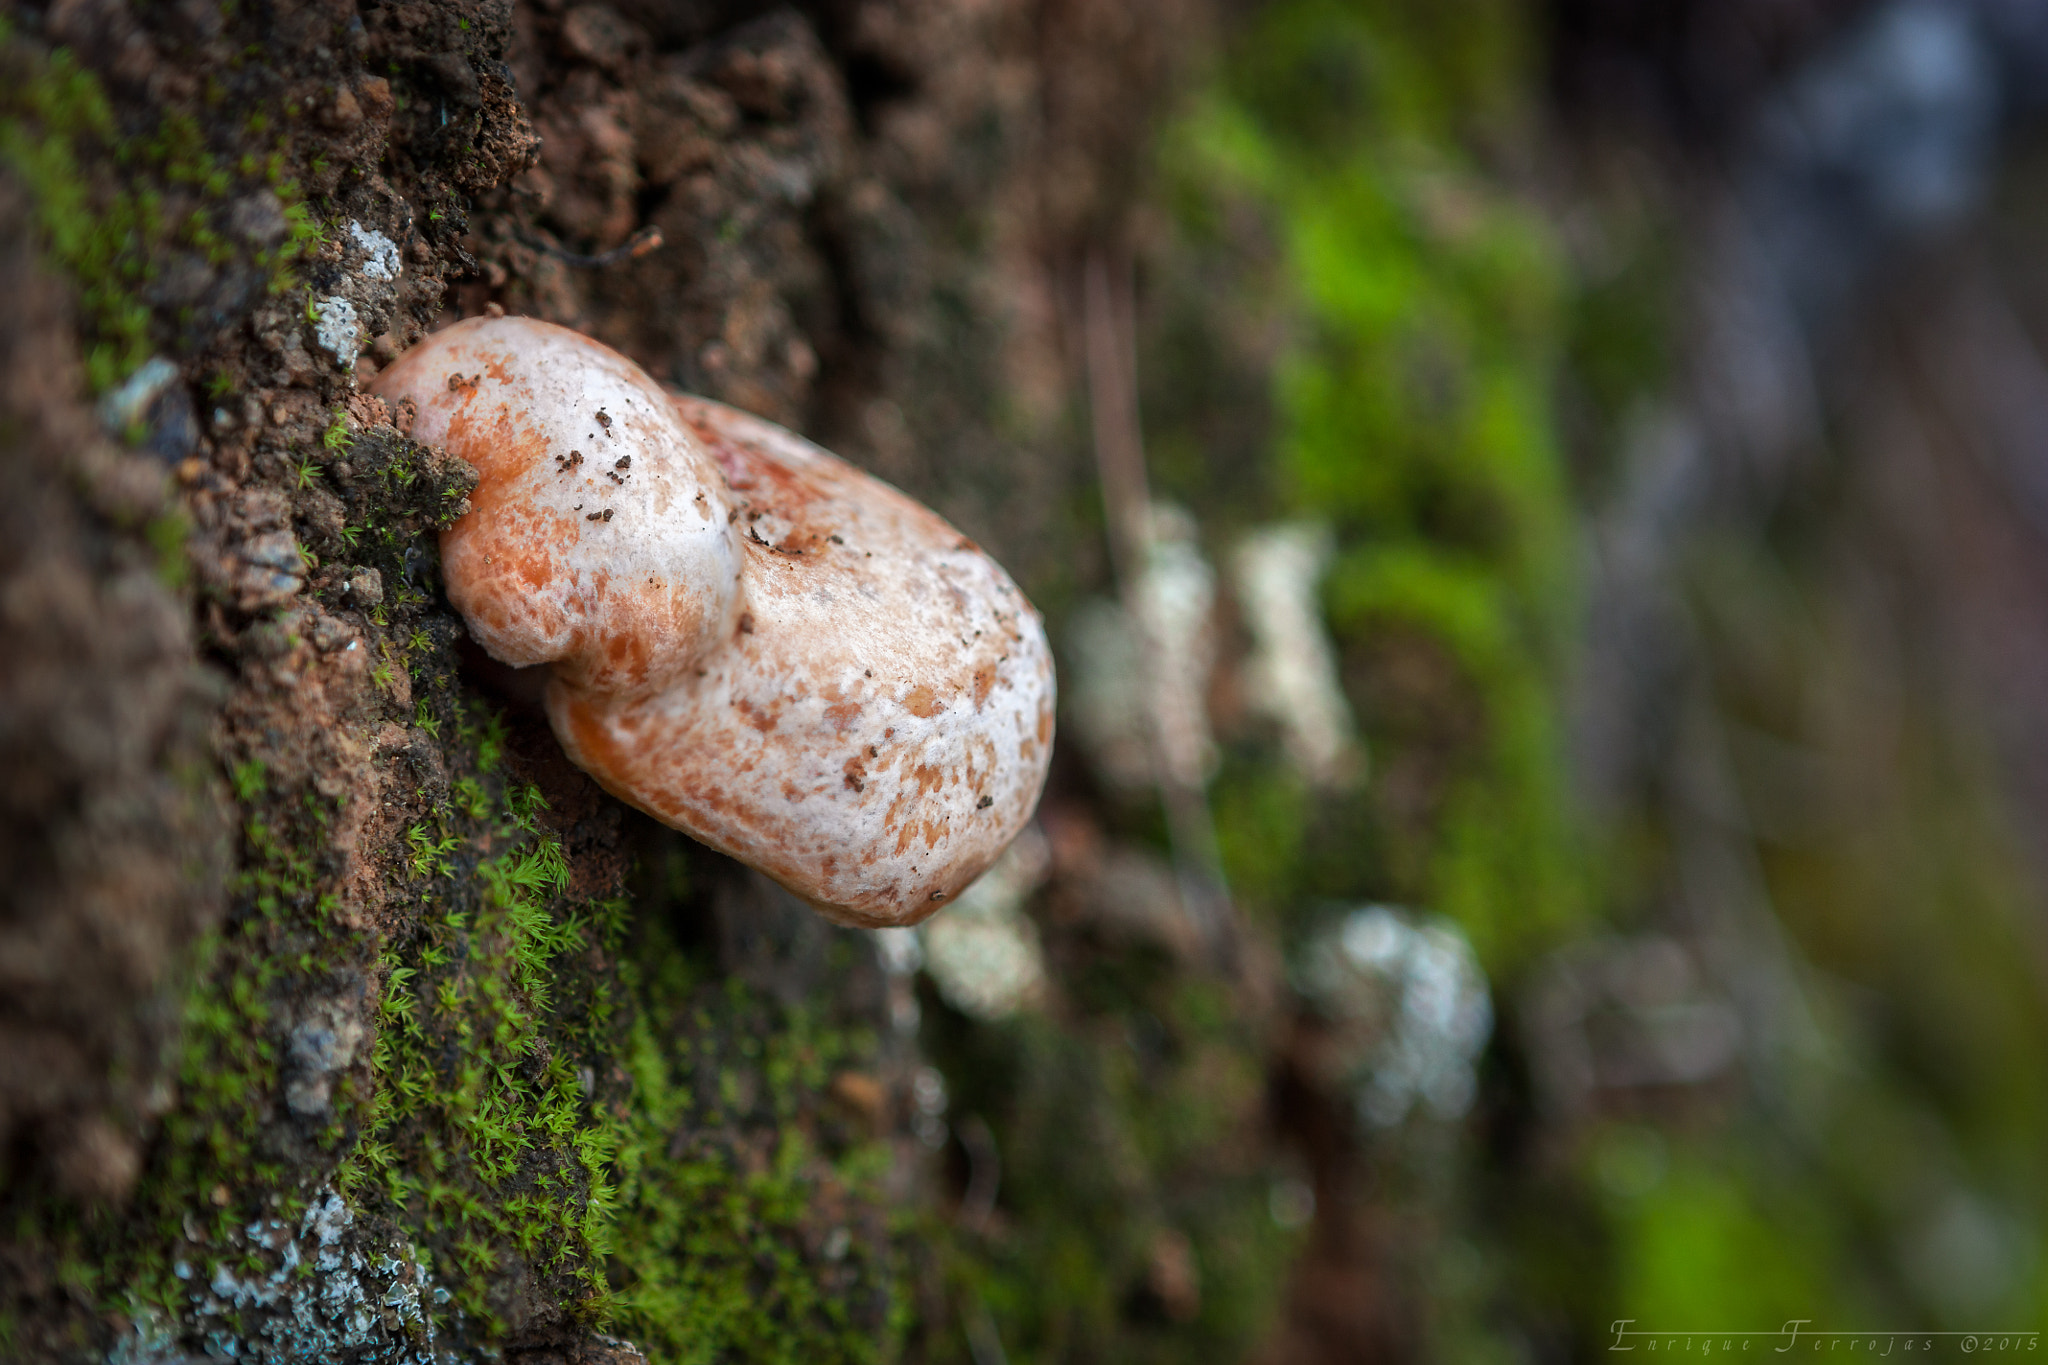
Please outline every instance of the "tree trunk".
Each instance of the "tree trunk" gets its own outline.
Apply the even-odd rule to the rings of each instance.
[[[862,934],[829,928],[772,885],[613,801],[563,758],[523,679],[481,656],[439,590],[436,530],[463,512],[474,471],[425,446],[357,383],[446,320],[501,308],[582,327],[672,382],[802,429],[935,504],[1032,584],[1091,554],[1060,514],[1090,476],[1068,426],[1063,294],[1086,245],[1121,234],[1146,119],[1188,25],[1171,3],[849,0],[778,9],[719,0],[564,6],[557,0],[311,0],[273,5],[64,0],[9,7],[0,98],[0,271],[15,311],[0,380],[0,800],[0,1355],[10,1359],[439,1360],[489,1349],[529,1360],[947,1358],[962,1352],[933,1157],[944,1103],[919,1057],[914,990]]]

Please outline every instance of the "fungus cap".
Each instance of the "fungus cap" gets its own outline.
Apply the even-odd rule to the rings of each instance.
[[[563,682],[623,695],[646,695],[673,684],[728,633],[737,613],[740,560],[718,471],[674,417],[668,395],[631,361],[573,331],[528,319],[506,318],[463,322],[429,337],[377,378],[375,393],[416,403],[413,439],[448,449],[478,468],[470,511],[441,536],[448,598],[490,655],[513,666],[551,665]]]
[[[975,880],[1028,821],[1043,785],[1052,743],[1054,675],[1041,619],[1001,568],[934,512],[782,428],[712,401],[666,394],[626,359],[567,328],[512,317],[464,321],[426,339],[376,379],[376,393],[416,403],[415,439],[442,444],[480,470],[471,512],[442,535],[448,595],[487,652],[508,664],[551,664],[546,710],[566,753],[615,796],[764,872],[839,922],[874,926],[915,924]]]

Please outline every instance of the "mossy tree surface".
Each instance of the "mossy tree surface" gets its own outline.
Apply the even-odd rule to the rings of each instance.
[[[996,195],[984,159],[942,186],[900,148],[854,175],[848,132],[873,113],[802,20],[623,37],[545,22],[542,51],[517,51],[507,8],[459,4],[121,19],[100,35],[27,29],[8,51],[41,72],[11,108],[9,156],[42,196],[49,258],[78,282],[91,388],[110,391],[154,352],[173,357],[195,439],[167,440],[179,414],[151,407],[132,436],[171,457],[191,509],[190,578],[206,656],[234,675],[219,748],[240,828],[240,869],[217,931],[193,952],[175,1093],[125,1207],[30,1200],[15,1219],[25,1252],[67,1276],[10,1310],[35,1351],[103,1345],[110,1314],[141,1322],[141,1344],[405,1352],[486,1344],[587,1351],[604,1328],[669,1359],[879,1357],[905,1349],[956,1359],[987,1329],[1021,1358],[1184,1358],[1254,1341],[1270,1320],[1297,1240],[1267,1216],[1276,1170],[1263,1126],[1270,1002],[1158,945],[1052,935],[1065,998],[1048,1016],[985,1029],[922,1001],[959,1113],[986,1120],[1005,1165],[1002,1211],[959,1246],[928,1213],[881,1217],[875,1191],[901,1188],[900,1099],[862,1118],[835,1076],[906,1073],[872,1008],[786,999],[774,973],[735,993],[714,919],[718,872],[680,896],[626,876],[648,836],[564,767],[530,713],[484,700],[434,578],[433,528],[460,510],[465,471],[407,441],[401,416],[351,398],[343,363],[313,341],[330,299],[347,300],[401,346],[443,306],[442,276],[476,267],[463,306],[498,298],[618,336],[677,378],[797,420],[820,355],[840,367],[810,395],[829,422],[871,437],[888,473],[928,477],[865,394],[995,360],[955,279],[918,296],[897,244],[935,204],[956,253],[1009,249],[972,197]],[[1335,31],[1338,66],[1379,44],[1405,75],[1360,134],[1290,124],[1284,72],[1232,75],[1186,136],[1201,199],[1254,198],[1282,222],[1303,329],[1272,396],[1286,476],[1257,500],[1335,517],[1351,547],[1331,605],[1365,675],[1385,639],[1447,682],[1414,721],[1425,799],[1411,811],[1312,801],[1267,755],[1235,753],[1217,792],[1227,861],[1246,903],[1281,926],[1317,898],[1392,895],[1453,909],[1503,962],[1524,949],[1498,888],[1567,901],[1541,712],[1558,546],[1539,385],[1552,308],[1540,235],[1488,193],[1468,226],[1444,89],[1485,89],[1490,72],[1436,71],[1428,41],[1369,31],[1340,11],[1284,11],[1255,48],[1283,68]],[[984,453],[932,481],[995,487],[1077,464],[1063,425],[902,394],[910,429]],[[612,248],[637,175],[677,253],[626,266],[690,305],[658,320],[622,305],[626,277],[570,277],[564,255]],[[322,1307],[295,1287],[328,1246],[330,1187],[353,1219],[339,1238],[390,1305]],[[504,193],[532,147],[504,56],[572,157]],[[1095,553],[1087,515],[1031,549],[1056,590]],[[643,100],[645,146],[620,169],[594,95]],[[114,71],[113,42],[134,36],[189,80]],[[360,232],[388,239],[405,263],[393,289],[372,286]],[[809,210],[761,166],[788,163],[837,188]],[[673,88],[644,45],[681,52],[701,42],[698,83]],[[1440,202],[1461,254],[1443,265],[1414,217]],[[1037,487],[1036,525],[1088,490]],[[1092,232],[1114,203],[1074,206],[1063,231]],[[995,410],[1009,401],[979,372],[961,389]],[[1360,481],[1359,443],[1402,452]],[[943,116],[1006,137],[971,106],[936,104]],[[1503,843],[1456,835],[1501,819],[1519,833]],[[251,202],[260,247],[223,207]],[[834,937],[831,950],[859,967],[865,943]],[[60,1282],[93,1313],[53,1307]],[[899,358],[853,361],[881,337]],[[1311,179],[1344,187],[1319,210]]]
[[[1949,1326],[2038,1315],[2043,1208],[2038,1163],[2012,1158],[2043,1125],[2038,871],[2023,834],[2037,808],[1991,736],[2006,655],[1974,677],[1948,631],[1977,591],[1972,545],[2009,535],[1965,487],[1989,436],[1960,415],[1977,401],[1915,388],[1955,340],[1929,319],[1930,285],[1815,330],[1820,418],[1758,492],[1727,394],[1695,368],[1726,268],[1687,164],[1623,119],[1550,141],[1534,31],[1522,6],[1303,1],[1263,7],[1166,141],[1162,192],[1178,227],[1162,266],[1156,355],[1179,361],[1147,394],[1165,488],[1200,511],[1218,550],[1249,520],[1308,515],[1331,525],[1339,547],[1323,593],[1375,774],[1352,800],[1314,796],[1255,738],[1228,751],[1214,790],[1219,837],[1239,897],[1296,943],[1332,904],[1394,899],[1456,917],[1493,975],[1502,1026],[1476,1128],[1488,1143],[1454,1183],[1433,1185],[1411,1134],[1367,1138],[1368,1160],[1450,1254],[1410,1251],[1424,1338],[1446,1353],[1601,1348],[1608,1323],[1832,1321]],[[1546,1114],[1528,1092],[1543,986],[1615,943],[1682,943],[1707,995],[1744,1018],[1743,1054],[1712,1082]],[[1634,669],[1651,701],[1625,715],[1573,718],[1635,763],[1593,822],[1574,806],[1568,703],[1613,700],[1584,678]],[[2038,299],[2028,242],[2040,224],[2036,166],[2018,164],[1982,246],[1999,263],[1972,298]],[[1586,659],[1581,570],[1641,574],[1629,537],[1657,539],[1669,575],[1624,600],[1670,614],[1653,644],[1610,618]],[[1244,398],[1199,367],[1247,350],[1266,359],[1269,462],[1245,460]],[[1944,1277],[1925,1248],[1975,1236],[1982,1275]],[[1659,440],[1701,440],[1690,493],[1673,493]],[[1203,303],[1221,291],[1238,333],[1219,338]],[[1786,1013],[1758,1011],[1750,993],[1768,975]]]
[[[0,158],[12,263],[37,261],[73,303],[25,313],[23,344],[52,359],[49,383],[9,394],[9,443],[45,408],[66,434],[47,441],[53,495],[83,504],[103,595],[137,572],[184,630],[170,631],[175,726],[140,757],[168,770],[167,848],[184,836],[190,894],[156,922],[117,907],[108,934],[150,934],[152,976],[106,997],[117,1056],[87,1060],[115,1078],[88,1112],[30,1078],[10,1092],[0,1229],[0,1353],[12,1358],[427,1359],[521,1350],[581,1360],[883,1360],[903,1353],[914,1281],[934,1264],[921,1218],[922,1155],[896,1127],[915,1045],[888,1031],[873,948],[615,805],[565,762],[530,704],[491,691],[437,582],[436,531],[465,510],[474,471],[407,438],[407,418],[354,392],[357,350],[390,357],[439,317],[449,276],[489,277],[463,243],[473,203],[530,164],[537,143],[510,81],[511,7],[452,4],[23,8],[0,31]],[[858,149],[822,104],[769,102],[709,154],[730,170],[759,126],[804,132],[813,180],[827,183]],[[846,80],[805,22],[788,19],[746,40],[839,90]],[[738,895],[787,939],[760,962],[734,960],[717,904]],[[10,1025],[50,1030],[83,969],[58,957]],[[799,234],[744,241],[718,269],[772,277],[812,247]],[[739,177],[733,195],[781,214],[785,200]],[[660,39],[676,52],[721,36],[693,28]],[[589,52],[556,43],[549,59],[588,70]],[[521,281],[561,258],[526,256]]]

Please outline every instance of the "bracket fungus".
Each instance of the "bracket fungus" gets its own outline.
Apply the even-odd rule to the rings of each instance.
[[[546,712],[567,755],[616,797],[767,874],[837,922],[869,926],[913,925],[960,892],[987,868],[1030,818],[1046,775],[1053,730],[1054,672],[1040,617],[1003,570],[934,512],[786,430],[716,402],[668,393],[625,357],[578,333],[529,318],[465,320],[426,338],[376,378],[376,394],[416,405],[413,438],[448,449],[480,471],[470,510],[441,535],[447,595],[490,656],[515,667],[547,665]]]

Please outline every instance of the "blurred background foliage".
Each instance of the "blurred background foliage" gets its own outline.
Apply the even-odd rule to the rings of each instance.
[[[1468,712],[1420,721],[1436,752],[1411,758],[1397,739],[1378,760],[1391,771],[1412,760],[1442,770],[1420,780],[1443,795],[1421,846],[1389,851],[1390,867],[1366,867],[1349,827],[1318,841],[1305,798],[1270,828],[1232,818],[1259,778],[1219,793],[1234,885],[1278,912],[1323,898],[1378,896],[1437,905],[1461,920],[1491,968],[1505,967],[1584,914],[1570,832],[1563,819],[1556,683],[1573,617],[1571,513],[1550,412],[1551,377],[1560,345],[1565,284],[1551,237],[1536,214],[1475,165],[1468,143],[1508,138],[1529,110],[1527,36],[1511,7],[1352,6],[1282,5],[1262,14],[1232,67],[1172,134],[1166,171],[1189,234],[1205,246],[1232,208],[1260,216],[1275,236],[1271,284],[1289,314],[1274,360],[1267,508],[1326,520],[1338,533],[1339,558],[1324,587],[1332,625],[1348,660],[1375,645],[1439,656],[1435,705]],[[1354,672],[1399,670],[1400,661],[1356,661]],[[1305,857],[1319,873],[1305,880],[1287,873]],[[1285,829],[1303,839],[1296,849],[1266,837]],[[1162,403],[1171,413],[1172,380],[1161,378]]]
[[[1655,19],[1616,19],[1599,5],[1283,0],[1243,14],[1157,138],[1149,204],[1137,230],[1139,380],[1154,494],[1190,514],[1209,564],[1273,522],[1314,523],[1330,538],[1319,606],[1365,758],[1343,781],[1312,781],[1231,688],[1232,661],[1251,647],[1225,587],[1209,804],[1223,877],[1266,970],[1217,974],[1170,935],[1110,932],[1048,891],[1032,907],[1058,996],[1005,1020],[971,1019],[926,985],[926,1045],[1005,1157],[1000,1212],[961,1270],[1011,1360],[1565,1359],[1603,1351],[1617,1318],[1664,1330],[2038,1328],[2041,1322],[2048,1083],[2037,796],[1982,684],[1998,671],[2004,617],[1963,660],[1956,597],[2040,594],[2038,542],[2003,587],[1972,586],[1952,551],[1989,532],[1936,490],[1974,438],[1935,428],[1914,474],[1885,449],[1886,403],[1942,407],[1910,383],[1915,291],[1951,289],[1954,259],[1986,260],[2015,297],[2030,278],[2025,157],[1943,212],[1839,246],[1852,287],[1812,305],[1783,246],[1808,229],[1762,191],[1795,160],[1770,131],[1820,78],[1861,71],[1881,108],[1884,35],[1936,61],[1946,32],[1917,5],[1805,6],[1810,22],[1720,87],[1658,45]],[[1455,924],[1487,978],[1494,1022],[1471,1104],[1374,1120],[1356,1087],[1388,1054],[1344,1051],[1349,1006],[1318,992],[1305,965],[1359,906]],[[1174,854],[1154,798],[1105,781],[1072,720],[1044,823],[1060,864],[1062,840]],[[1766,430],[1729,357],[1810,378],[1804,421]],[[1992,94],[1987,144],[2028,146],[2026,101]],[[1646,114],[1607,41],[1672,82]],[[1069,700],[1102,665],[1074,644],[1062,664]],[[1982,43],[1999,32],[1987,6],[1951,10]],[[1673,33],[1713,29],[1696,7],[1669,6]]]

